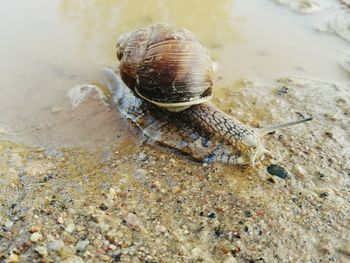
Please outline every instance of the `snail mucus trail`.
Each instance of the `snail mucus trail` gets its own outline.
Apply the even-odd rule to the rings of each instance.
[[[112,91],[114,100],[119,110],[140,129],[147,138],[178,150],[191,156],[198,161],[209,162],[217,162],[242,165],[253,164],[267,152],[261,142],[261,137],[270,132],[305,122],[313,118],[308,118],[264,128],[252,128],[247,126],[210,104],[212,93],[213,81],[212,62],[208,48],[192,33],[184,29],[168,25],[156,24],[120,36],[117,41],[117,56],[120,62],[115,72],[105,68],[105,75],[108,85]]]

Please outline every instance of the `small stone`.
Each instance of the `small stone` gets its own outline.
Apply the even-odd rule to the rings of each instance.
[[[51,108],[51,112],[54,113],[56,113],[60,111],[61,109],[62,108],[58,107],[55,106]]]
[[[84,263],[84,261],[81,257],[74,255],[72,256],[71,256],[60,262],[65,263]]]
[[[208,218],[213,219],[214,219],[216,218],[216,214],[213,212],[212,212],[208,214]]]
[[[296,176],[300,178],[304,178],[305,176],[305,172],[301,166],[297,165],[296,165],[292,168],[291,172]]]
[[[46,247],[44,246],[39,246],[34,249],[41,257],[45,257],[48,256],[48,252]]]
[[[9,220],[5,222],[5,227],[6,229],[10,229],[13,225],[13,222]]]
[[[283,86],[278,90],[277,91],[277,95],[282,96],[283,96],[287,95],[288,91],[288,87],[284,86]]]
[[[67,258],[73,256],[75,254],[75,250],[72,247],[68,246],[63,246],[59,251],[59,255],[64,258]]]
[[[6,132],[4,128],[0,127],[0,135],[6,135]]]
[[[19,256],[17,254],[11,253],[7,261],[7,263],[15,263],[19,262]]]
[[[166,232],[166,228],[162,225],[156,225],[155,230],[158,234],[159,233],[164,234]]]
[[[329,193],[327,192],[323,192],[318,195],[322,198],[327,198],[329,195]]]
[[[104,211],[108,210],[108,206],[106,204],[102,203],[99,207],[100,210]]]
[[[113,251],[117,249],[117,246],[116,246],[112,244],[108,246],[108,249]]]
[[[65,229],[66,232],[71,233],[75,230],[75,225],[72,223],[71,223],[67,225]]]
[[[85,239],[87,240],[79,240],[76,245],[77,252],[78,251],[83,252],[89,244],[89,240]]]
[[[31,233],[39,232],[40,231],[40,227],[36,226],[32,226],[29,230],[30,234]]]
[[[43,237],[41,233],[37,232],[36,232],[32,234],[30,238],[31,241],[34,242],[34,243],[39,241],[43,239]]]
[[[116,194],[116,190],[114,188],[110,188],[109,190],[109,194],[112,196],[115,196]]]
[[[274,164],[270,164],[267,168],[268,173],[272,175],[276,176],[280,178],[285,179],[288,177],[288,174],[284,168],[279,165]]]
[[[51,251],[60,251],[65,245],[63,241],[61,240],[55,240],[51,242],[48,245],[48,249]]]
[[[25,169],[26,174],[31,177],[44,176],[48,174],[50,170],[51,169],[53,168],[53,164],[51,163],[30,163]]]
[[[120,262],[121,260],[121,253],[116,253],[118,254],[113,255],[113,258],[114,262]]]
[[[131,227],[135,227],[140,225],[140,221],[138,217],[134,214],[132,213],[128,213],[126,217],[125,216],[125,221],[127,225]]]
[[[103,261],[107,261],[106,262],[110,260],[110,256],[109,255],[105,255],[103,254],[98,257]]]
[[[142,169],[137,169],[134,174],[134,176],[137,181],[144,182],[146,181],[148,172],[146,170]]]
[[[247,210],[245,211],[244,212],[245,217],[249,217],[247,218],[252,217],[252,215],[251,211]]]
[[[64,222],[64,221],[63,217],[58,217],[57,221],[58,221],[59,224],[63,224]]]

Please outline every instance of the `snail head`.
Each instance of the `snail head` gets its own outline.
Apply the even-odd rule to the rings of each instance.
[[[241,163],[251,164],[254,166],[255,162],[261,159],[267,151],[264,147],[260,140],[260,138],[254,133],[250,133],[252,134],[246,134],[242,139],[238,148],[240,148],[242,154],[240,158],[242,158]]]

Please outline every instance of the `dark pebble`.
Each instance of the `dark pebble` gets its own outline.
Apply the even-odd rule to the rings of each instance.
[[[271,177],[266,180],[270,183],[276,183],[276,181],[272,178]]]
[[[282,87],[277,91],[277,95],[282,96],[286,95],[288,92],[288,87],[284,86]]]
[[[279,165],[273,164],[272,164],[267,167],[267,172],[272,175],[276,176],[280,178],[285,179],[288,177],[288,173],[287,172],[284,168]]]
[[[319,197],[325,198],[329,196],[329,193],[327,192],[323,192],[322,193],[321,192],[319,196],[321,196]]]
[[[113,255],[113,262],[120,262],[121,260],[121,254],[120,253],[118,254]]]
[[[224,232],[220,227],[216,227],[215,230],[215,235],[217,238],[221,237],[224,233]]]
[[[252,213],[250,211],[246,210],[245,212],[244,210],[244,215],[247,217],[251,217],[252,215]]]
[[[213,211],[212,213],[208,214],[208,218],[213,219],[217,218],[216,217],[216,215]]]
[[[103,203],[99,206],[99,208],[100,210],[105,211],[109,208]]]

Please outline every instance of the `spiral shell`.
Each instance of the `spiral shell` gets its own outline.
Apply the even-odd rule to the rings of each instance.
[[[177,108],[182,109],[192,105],[202,103],[209,100],[212,95],[212,62],[210,54],[208,50],[205,46],[194,34],[187,30],[167,25],[158,24],[139,29],[133,32],[122,35],[117,42],[117,56],[120,61],[119,67],[121,76],[126,85],[131,89],[139,96],[159,106],[167,108],[170,110]]]

